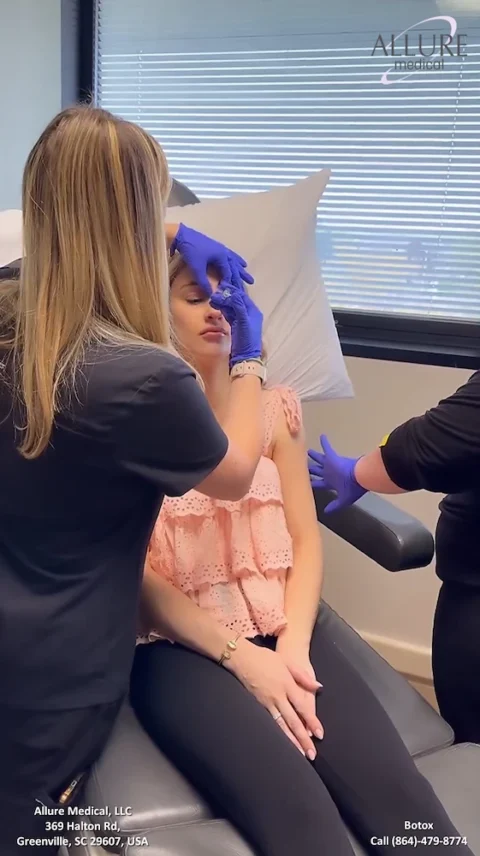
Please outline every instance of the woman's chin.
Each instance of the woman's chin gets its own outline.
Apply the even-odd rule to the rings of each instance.
[[[202,347],[195,350],[194,359],[195,364],[205,369],[209,369],[211,367],[218,367],[218,364],[224,362],[228,367],[228,363],[230,352],[230,343],[223,342],[220,344],[208,343],[204,343]]]
[[[217,361],[223,358],[228,359],[230,351],[230,338],[225,336],[211,335],[208,334],[201,337],[200,347],[199,347],[197,352],[199,358],[210,358]]]

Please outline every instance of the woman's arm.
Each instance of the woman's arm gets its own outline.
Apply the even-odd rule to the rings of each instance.
[[[257,646],[242,638],[237,641],[237,649],[233,651],[230,659],[224,661],[223,667],[231,671],[273,716],[278,712],[283,716],[277,723],[302,753],[316,752],[308,732],[320,733],[321,727],[313,709],[305,702],[305,691],[314,692],[317,687],[314,677],[307,674],[299,676],[301,681],[294,679],[286,664],[275,652]],[[155,628],[165,637],[205,656],[218,661],[235,634],[211,617],[207,611],[200,608],[186,595],[172,585],[153,569],[147,558],[142,586],[140,606],[141,625],[146,628]]]
[[[318,610],[323,576],[321,539],[306,460],[306,450],[303,429],[296,436],[292,436],[287,424],[283,411],[277,423],[272,457],[279,470],[287,524],[293,543],[293,565],[287,577],[285,603],[285,609],[288,625],[281,635],[279,641],[280,647],[287,643],[308,651],[312,632]]]
[[[261,381],[259,376],[240,375],[232,378],[227,413],[223,423],[223,429],[229,440],[229,450],[224,460],[210,476],[195,488],[200,492],[219,498],[225,498],[219,491],[224,483],[232,483],[232,474],[244,472],[246,476],[243,492],[239,492],[236,499],[240,499],[248,491],[260,457],[263,440],[263,422]],[[246,292],[236,287],[225,288],[221,284],[209,302],[221,311],[231,328],[231,341],[230,366],[250,361],[250,368],[261,373],[260,362],[262,350],[262,330],[263,316]]]
[[[180,223],[165,223],[164,226],[167,245],[169,248],[177,235],[179,229]]]
[[[309,452],[313,461],[310,470],[314,487],[334,489],[338,498],[327,507],[326,511],[344,508],[354,502],[366,491],[393,494],[422,489],[440,493],[456,493],[476,489],[480,478],[480,372],[476,372],[465,385],[423,415],[409,420],[392,431],[381,447],[357,460],[338,455],[325,437],[321,438],[324,453]]]
[[[357,482],[361,487],[367,491],[373,491],[379,493],[394,495],[404,493],[404,489],[400,487],[392,481],[387,472],[383,459],[381,449],[378,448],[357,460],[354,469],[354,475]]]
[[[233,379],[227,413],[221,427],[229,440],[228,451],[224,458],[212,473],[196,487],[197,491],[208,496],[221,499],[239,500],[248,492],[261,454],[263,438],[263,417],[261,407],[261,381],[256,377],[246,375]]]
[[[393,494],[404,493],[403,489],[390,478],[384,463],[381,451],[377,449],[362,458],[354,458],[339,455],[333,448],[325,435],[321,435],[320,440],[323,451],[309,450],[309,469],[312,487],[323,489],[334,490],[337,496],[325,506],[324,510],[327,514],[344,508],[355,503],[369,490]]]
[[[186,595],[153,570],[148,559],[145,566],[140,602],[141,622],[148,628],[155,628],[163,636],[214,660],[219,660],[227,644],[233,637],[233,632],[213,619],[207,611],[200,608]]]

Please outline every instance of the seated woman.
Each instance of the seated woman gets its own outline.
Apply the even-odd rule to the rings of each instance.
[[[369,854],[413,853],[412,841],[394,846],[393,836],[408,836],[408,821],[429,824],[420,852],[438,854],[443,848],[427,837],[445,838],[446,854],[470,854],[427,781],[417,770],[393,724],[360,675],[316,622],[322,577],[321,544],[304,448],[300,405],[292,389],[278,388],[264,391],[265,440],[263,453],[249,494],[239,502],[217,501],[191,491],[181,498],[166,498],[152,538],[144,578],[142,621],[147,634],[137,647],[131,685],[131,700],[138,717],[151,738],[217,810],[242,832],[260,856],[353,856],[343,820],[351,827]],[[212,307],[187,267],[174,260],[171,281],[171,314],[179,347],[202,377],[208,398],[221,424],[232,384],[229,374],[230,329],[223,315]],[[219,281],[211,278],[214,291]]]

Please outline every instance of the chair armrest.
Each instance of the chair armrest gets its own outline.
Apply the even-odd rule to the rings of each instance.
[[[431,563],[434,553],[434,540],[428,529],[414,517],[399,509],[387,500],[373,493],[367,493],[352,506],[331,514],[325,514],[324,508],[335,496],[334,492],[321,489],[313,489],[318,519],[320,523],[384,568],[392,572],[424,567]]]

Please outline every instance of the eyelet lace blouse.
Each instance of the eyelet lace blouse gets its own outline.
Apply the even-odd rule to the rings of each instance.
[[[301,407],[296,393],[288,388],[278,387],[264,392],[264,422],[265,430],[263,450],[249,493],[240,501],[226,501],[209,498],[193,490],[181,497],[165,498],[150,542],[148,560],[153,570],[178,588],[225,626],[247,638],[259,635],[277,635],[286,624],[284,609],[285,584],[287,573],[292,564],[292,543],[285,517],[279,472],[273,460],[269,457],[275,425],[282,410],[292,435],[297,435],[301,427]],[[137,637],[137,643],[153,641],[162,637],[153,630],[146,635]]]

